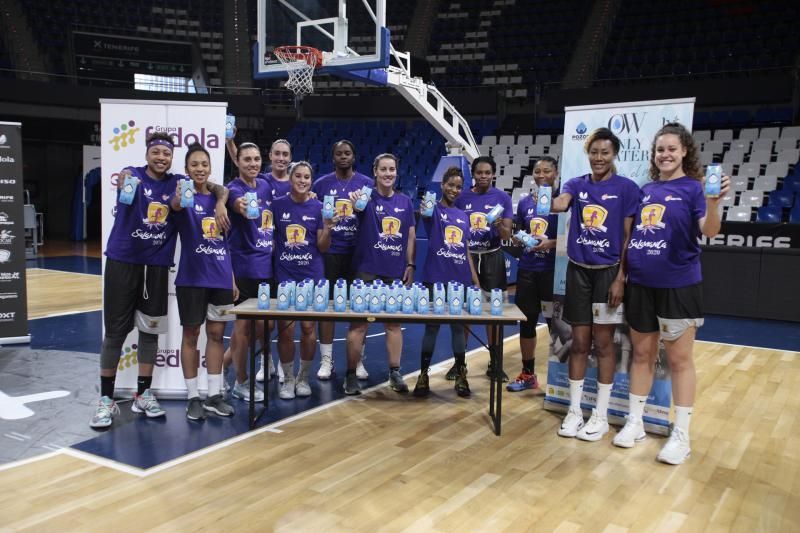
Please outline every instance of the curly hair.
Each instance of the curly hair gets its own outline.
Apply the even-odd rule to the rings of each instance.
[[[455,177],[460,177],[463,181],[464,177],[460,167],[452,166],[447,169],[443,175],[441,183],[443,187],[449,180]]]
[[[656,143],[659,137],[669,134],[672,134],[677,136],[682,147],[686,149],[686,154],[683,158],[682,163],[682,169],[685,175],[699,181],[703,180],[703,173],[699,158],[699,151],[695,141],[688,129],[679,123],[675,122],[666,124],[655,134],[651,148],[651,153],[649,175],[651,180],[658,181],[660,174],[655,162],[656,150]]]

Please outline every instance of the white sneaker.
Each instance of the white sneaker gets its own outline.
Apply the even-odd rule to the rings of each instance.
[[[610,428],[606,416],[602,416],[597,413],[596,409],[593,409],[589,420],[577,434],[577,438],[581,440],[593,442],[598,441],[607,433],[608,433]]]
[[[363,355],[357,366],[356,371],[356,375],[359,380],[366,380],[370,377],[362,362],[366,359],[366,355]]]
[[[256,377],[256,382],[264,382],[265,378],[265,374],[264,357],[262,356],[260,369],[258,371]],[[269,368],[269,375],[270,379],[275,376],[276,372],[274,364],[271,357],[268,358]]]
[[[233,397],[246,401],[250,401],[250,387],[249,380],[247,380],[243,383],[239,383],[237,382],[234,386],[232,394]],[[264,401],[264,392],[256,386],[254,395],[255,397],[255,401],[260,402]]]
[[[297,397],[307,397],[311,395],[311,388],[309,383],[309,379],[308,372],[301,370],[298,374],[296,378],[295,388],[295,392]]]
[[[629,416],[626,416],[626,423],[613,439],[613,445],[624,448],[633,448],[636,443],[646,439],[646,434],[643,427],[643,422],[641,418],[633,419]]]
[[[279,397],[286,400],[295,399],[295,381],[293,377],[284,381],[281,385],[279,392]]]
[[[558,431],[559,436],[572,438],[576,436],[579,430],[584,427],[584,421],[582,413],[580,410],[576,410],[570,409],[564,419]]]
[[[690,442],[689,435],[680,428],[674,427],[668,441],[662,448],[657,457],[658,461],[673,465],[678,465],[683,463],[690,455]]]
[[[333,363],[332,355],[322,355],[321,360],[320,367],[317,373],[318,379],[323,380],[329,380],[335,371]]]

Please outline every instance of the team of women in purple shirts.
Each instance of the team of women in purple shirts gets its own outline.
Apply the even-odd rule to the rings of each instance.
[[[416,269],[416,217],[411,199],[396,190],[398,159],[388,152],[375,157],[371,178],[354,170],[356,146],[344,139],[331,149],[335,172],[315,179],[311,163],[292,161],[289,141],[275,140],[269,151],[270,172],[263,175],[261,151],[254,143],[227,144],[239,175],[224,188],[209,181],[212,160],[200,144],[188,147],[184,169],[195,190],[193,205],[181,207],[181,176],[172,173],[172,138],[158,133],[148,136],[144,167],[130,167],[120,172],[120,186],[128,175],[139,182],[130,204],[119,201],[106,253],[104,320],[105,332],[101,354],[101,395],[90,426],[109,427],[120,410],[112,398],[122,342],[135,325],[139,331],[138,357],[139,375],[132,411],[156,418],[166,414],[150,389],[158,334],[164,332],[167,309],[167,276],[179,234],[181,251],[175,285],[182,331],[181,362],[187,389],[187,418],[200,422],[209,414],[232,416],[234,410],[223,375],[229,365],[236,370],[231,397],[250,400],[245,361],[250,332],[247,321],[236,320],[227,352],[221,340],[226,322],[235,318],[224,311],[256,295],[261,282],[275,286],[282,281],[354,279],[413,282]],[[720,229],[719,201],[728,191],[728,178],[724,176],[720,198],[704,197],[697,146],[683,125],[667,123],[653,139],[649,182],[640,189],[632,180],[616,174],[614,163],[621,141],[604,127],[590,135],[585,145],[591,173],[568,180],[554,195],[550,216],[537,216],[537,193],[522,198],[514,214],[509,195],[491,185],[497,167],[491,157],[482,156],[472,161],[473,188],[464,191],[464,175],[455,167],[444,172],[441,197],[430,217],[421,217],[429,245],[419,278],[427,285],[454,280],[479,286],[486,292],[507,287],[502,242],[511,238],[513,224],[536,238],[538,244],[520,256],[515,302],[529,320],[520,326],[521,373],[506,387],[512,392],[539,387],[534,368],[537,320],[541,309],[552,309],[557,220],[557,212],[570,211],[566,294],[561,317],[573,327],[569,358],[570,407],[558,430],[559,436],[599,442],[609,430],[607,415],[616,364],[613,332],[624,319],[629,325],[633,349],[627,422],[612,440],[614,445],[628,449],[645,438],[643,418],[660,344],[664,345],[671,370],[676,423],[657,459],[680,465],[690,454],[689,428],[696,386],[692,352],[696,329],[703,324],[698,235],[714,236]],[[295,373],[295,323],[280,321],[267,329],[277,328],[279,366],[268,360],[256,377],[260,382],[278,373],[280,399],[311,396],[310,376],[319,338],[321,359],[316,378],[327,381],[335,373],[332,355],[333,323],[301,321],[299,370]],[[348,332],[344,393],[360,394],[359,380],[368,377],[363,365],[366,324],[352,323]],[[470,397],[465,356],[467,330],[456,322],[450,325],[454,365],[447,374],[459,396]],[[389,386],[400,394],[409,390],[399,370],[403,339],[399,325],[385,324]],[[430,392],[429,369],[439,326],[427,324],[422,342],[421,371],[412,394],[423,398]],[[589,352],[596,356],[598,369],[596,406],[586,421],[580,407]],[[557,186],[557,160],[545,156],[536,162],[533,174],[537,186]],[[205,400],[198,394],[198,338],[204,322],[206,335],[205,364],[208,375]],[[375,189],[365,209],[353,209],[364,184]],[[335,196],[334,218],[323,219],[321,197]],[[503,207],[501,216],[488,225],[486,215],[498,203]],[[262,347],[271,332],[255,331]],[[256,400],[263,399],[263,391],[256,389]]]

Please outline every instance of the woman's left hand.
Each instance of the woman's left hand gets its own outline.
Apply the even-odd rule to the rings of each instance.
[[[408,265],[405,269],[403,276],[402,281],[404,285],[409,286],[412,284],[414,277],[414,272],[415,270],[413,266]]]
[[[240,294],[240,292],[237,285],[234,282],[233,287],[233,298],[234,302],[238,301]]]
[[[616,307],[622,303],[624,294],[624,281],[620,279],[615,279],[612,283],[609,289],[608,294],[608,305],[612,307]]]
[[[230,230],[231,226],[230,220],[228,216],[227,208],[223,202],[217,202],[215,210],[215,221],[217,225],[221,230],[221,231],[226,232]]]

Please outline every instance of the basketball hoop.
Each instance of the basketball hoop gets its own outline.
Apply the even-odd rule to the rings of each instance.
[[[288,76],[285,86],[297,96],[313,93],[313,77],[315,69],[322,66],[323,59],[322,52],[315,48],[308,46],[289,45],[277,47],[273,52],[276,58],[283,64],[286,69]]]

